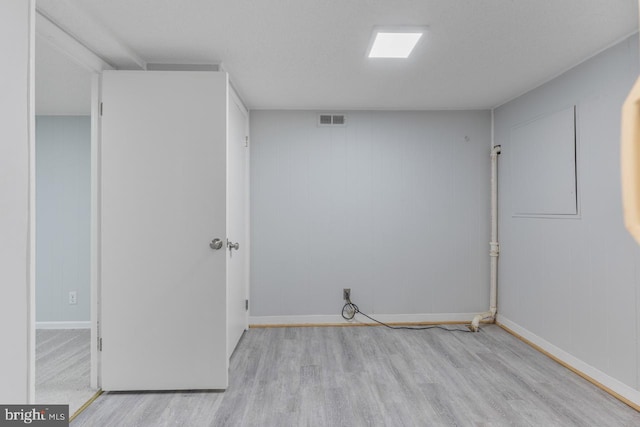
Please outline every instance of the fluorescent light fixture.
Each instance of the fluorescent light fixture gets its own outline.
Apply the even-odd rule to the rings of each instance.
[[[374,38],[368,56],[370,58],[407,58],[411,53],[417,43],[424,33],[424,29],[410,28],[401,28],[386,30],[381,28],[374,30]]]

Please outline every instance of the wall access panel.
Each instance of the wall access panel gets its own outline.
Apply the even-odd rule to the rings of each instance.
[[[506,151],[510,155],[513,166],[512,189],[514,215],[574,215],[578,213],[576,171],[576,152],[575,107],[570,107],[514,126],[511,131],[511,143]]]

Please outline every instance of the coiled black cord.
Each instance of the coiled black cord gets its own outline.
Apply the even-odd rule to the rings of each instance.
[[[380,321],[362,312],[355,303],[353,303],[348,298],[342,309],[342,316],[344,319],[349,321],[355,318],[355,314],[359,314],[381,325],[391,329],[414,330],[441,329],[450,332],[472,332],[470,329],[448,328],[441,325],[417,326],[414,327],[410,326],[393,326]]]

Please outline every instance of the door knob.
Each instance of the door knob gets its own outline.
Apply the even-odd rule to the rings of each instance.
[[[239,248],[239,244],[238,242],[234,243],[230,242],[232,241],[227,240],[227,246],[231,252],[232,249],[238,250]]]
[[[212,240],[209,245],[212,249],[217,250],[221,249],[223,245],[222,239],[216,238]]]

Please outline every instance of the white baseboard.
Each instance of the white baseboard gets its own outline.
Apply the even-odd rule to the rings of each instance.
[[[627,400],[633,405],[640,406],[640,392],[603,372],[549,342],[501,315],[497,315],[497,322],[534,344],[564,364],[587,377],[612,392]]]
[[[91,329],[91,321],[44,321],[42,322],[36,322],[36,329]]]
[[[329,325],[334,324],[353,324],[374,323],[365,317],[357,315],[355,319],[351,321],[344,320],[341,315],[287,315],[283,316],[249,316],[249,325],[295,325],[316,324],[321,325],[325,324]],[[477,313],[437,313],[433,314],[371,314],[371,316],[384,323],[408,323],[431,322],[435,323],[446,322],[470,322]]]

